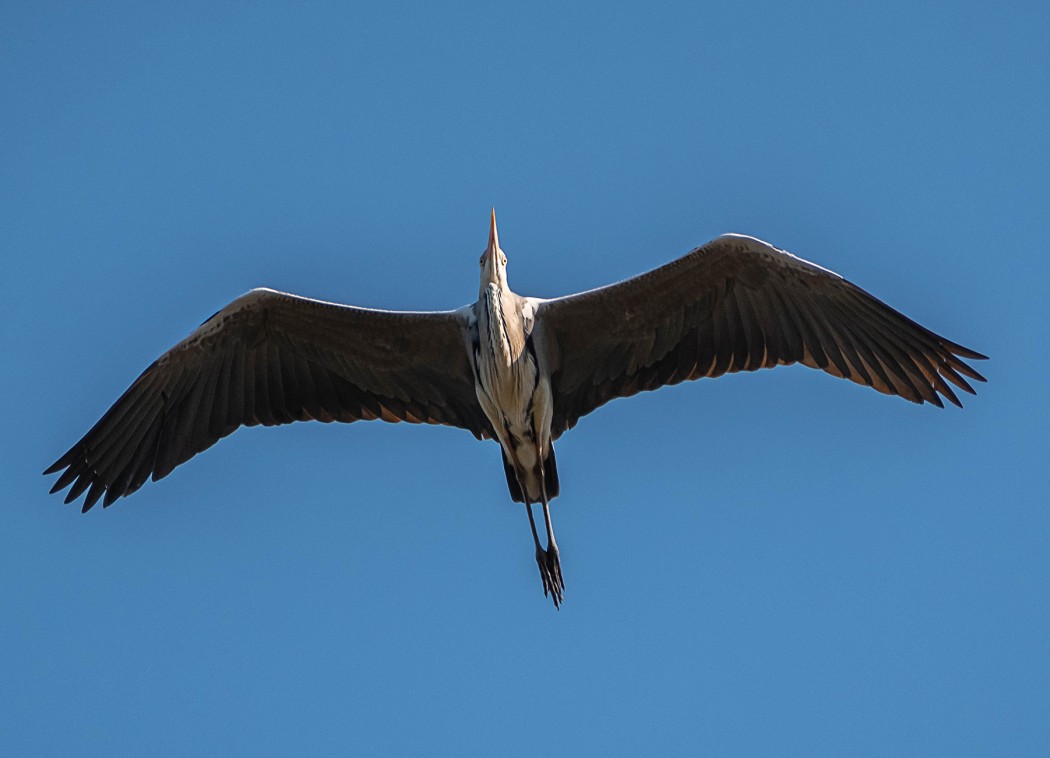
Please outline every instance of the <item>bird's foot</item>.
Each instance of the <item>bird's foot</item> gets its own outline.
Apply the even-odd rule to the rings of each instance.
[[[544,595],[551,596],[556,608],[560,608],[565,587],[561,571],[559,554],[556,544],[552,544],[545,552],[537,546],[536,558],[543,583]]]
[[[546,558],[549,574],[552,579],[552,584],[553,588],[552,593],[556,607],[560,606],[562,601],[565,587],[560,564],[560,555],[556,544],[552,542],[546,552]]]

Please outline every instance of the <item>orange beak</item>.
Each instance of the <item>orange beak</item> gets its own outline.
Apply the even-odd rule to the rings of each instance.
[[[486,250],[486,255],[488,255],[490,260],[493,264],[497,263],[499,247],[495,211],[493,207],[491,214],[491,219],[488,246]]]

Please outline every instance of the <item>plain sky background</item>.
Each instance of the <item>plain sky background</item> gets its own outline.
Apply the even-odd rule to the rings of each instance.
[[[6,3],[0,11],[0,164],[2,499],[0,519],[0,754],[950,755],[1050,755],[1050,591],[1046,353],[1050,275],[1050,18],[1047,3],[889,3],[549,4]],[[509,501],[497,447],[455,429],[373,423],[246,429],[107,511],[64,507],[40,472],[78,439],[150,362],[232,298],[257,285],[379,308],[453,308],[474,300],[490,207],[495,205],[515,291],[554,297],[654,268],[724,231],[748,232],[839,272],[941,334],[993,357],[978,367],[991,379],[961,410],[917,406],[799,367],[692,383],[604,406],[558,443],[563,496],[553,506],[568,591],[560,613],[543,597],[524,512]]]

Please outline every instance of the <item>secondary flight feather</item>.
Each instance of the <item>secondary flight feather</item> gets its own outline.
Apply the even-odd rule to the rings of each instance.
[[[961,405],[957,391],[975,393],[968,380],[985,381],[967,362],[987,357],[931,332],[837,274],[747,235],[726,234],[655,270],[606,287],[550,300],[520,296],[510,290],[493,210],[488,244],[480,260],[479,300],[445,313],[384,311],[331,303],[260,288],[235,299],[147,368],[81,440],[44,472],[61,473],[51,492],[70,487],[65,503],[84,496],[83,512],[102,500],[104,507],[140,488],[149,479],[157,480],[241,426],[275,425],[308,420],[349,422],[376,419],[455,426],[499,443],[511,499],[526,506],[544,591],[560,607],[565,587],[549,506],[560,490],[553,442],[585,416],[608,401],[688,380],[799,363],[913,402]],[[547,543],[543,548],[531,506],[542,506]]]

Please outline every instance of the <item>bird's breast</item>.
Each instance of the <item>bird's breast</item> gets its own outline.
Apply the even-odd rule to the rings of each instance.
[[[510,303],[504,302],[503,293],[494,285],[490,285],[484,292],[480,305],[477,324],[478,334],[474,346],[474,356],[479,400],[493,425],[499,428],[512,427],[525,429],[531,427],[530,420],[532,401],[538,381],[538,367],[535,353],[530,347],[521,313]]]

